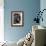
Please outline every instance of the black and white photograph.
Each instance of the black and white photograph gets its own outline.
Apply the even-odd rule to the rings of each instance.
[[[12,11],[11,14],[11,25],[16,27],[17,26],[23,26],[24,22],[24,12],[22,11]]]

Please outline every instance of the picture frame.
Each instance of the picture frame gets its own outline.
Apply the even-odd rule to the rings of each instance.
[[[11,26],[18,27],[24,26],[24,12],[22,11],[11,11]]]

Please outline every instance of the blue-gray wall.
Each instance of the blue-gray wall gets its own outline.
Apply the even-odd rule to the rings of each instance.
[[[43,12],[42,18],[43,16],[43,23],[41,20],[40,25],[41,25],[46,27],[46,10]],[[46,9],[46,4],[46,0],[41,0],[40,3],[40,10],[43,11],[41,10]]]
[[[17,41],[21,38],[25,36],[27,33],[31,31],[32,25],[35,25],[35,22],[33,22],[34,17],[36,17],[36,14],[35,13],[39,11],[40,7],[40,0],[4,0],[4,36],[5,40],[10,41]],[[24,11],[24,26],[22,27],[11,27],[11,11],[15,11],[18,10]]]

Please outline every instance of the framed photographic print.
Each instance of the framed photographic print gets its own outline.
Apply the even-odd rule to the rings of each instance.
[[[25,25],[24,24],[24,12],[22,11],[11,11],[11,25],[16,27],[17,25],[17,27]]]

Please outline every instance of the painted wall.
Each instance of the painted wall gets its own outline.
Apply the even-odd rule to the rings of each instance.
[[[32,25],[36,24],[34,23],[36,22],[33,22],[34,17],[38,16],[36,14],[34,14],[40,10],[40,0],[4,0],[4,34],[5,40],[10,41],[17,41],[21,38],[25,36],[27,33],[31,31]],[[17,11],[15,10],[20,10],[24,11],[24,26],[22,27],[11,27],[11,11]]]
[[[46,0],[41,0],[40,3],[40,7],[41,11],[44,9],[46,9],[46,4]],[[43,23],[41,20],[40,25],[46,26],[46,10],[42,13],[44,14],[42,15],[44,20],[43,19]]]

